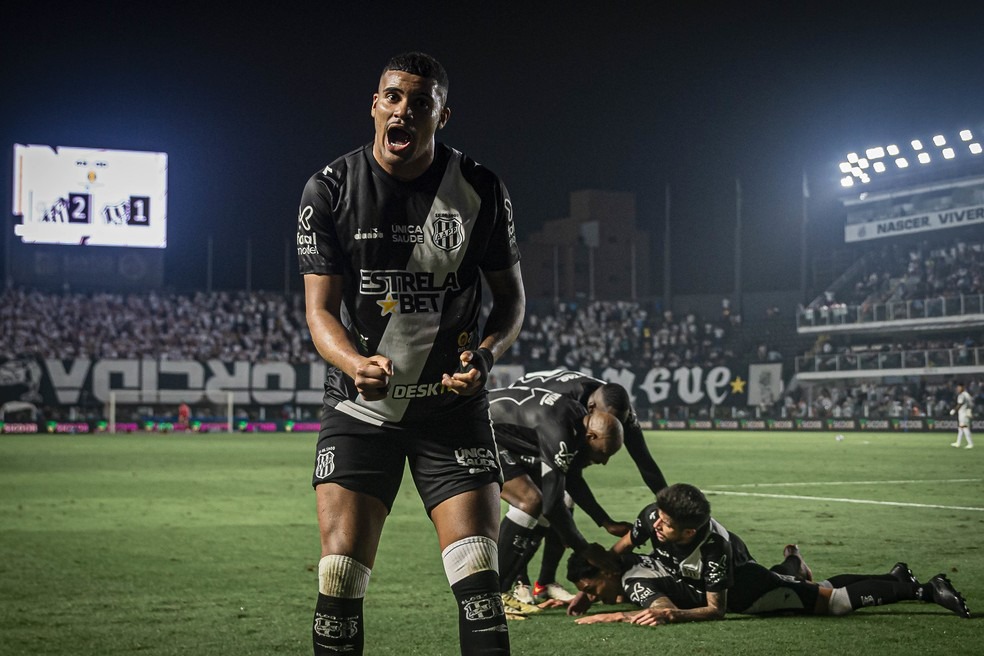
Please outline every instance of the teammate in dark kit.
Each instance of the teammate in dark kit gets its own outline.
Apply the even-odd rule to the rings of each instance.
[[[649,537],[642,530],[634,540],[640,544],[650,541],[656,546],[650,555],[623,554],[618,576],[599,570],[576,554],[568,562],[568,578],[592,599],[610,603],[629,601],[643,610],[595,614],[579,619],[577,623],[629,622],[639,625],[653,626],[671,623],[722,619],[726,613],[761,614],[778,612],[840,616],[862,607],[914,600],[935,603],[967,619],[970,614],[965,602],[944,574],[938,574],[924,584],[919,583],[905,564],[899,562],[888,575],[838,575],[819,583],[798,580],[772,572],[754,561],[742,540],[710,517],[710,505],[698,488],[685,484],[675,484],[658,493],[656,507],[647,509],[640,516],[652,527]]]
[[[654,495],[668,484],[665,477],[649,451],[635,411],[625,388],[616,383],[609,383],[577,371],[557,369],[527,373],[514,382],[514,386],[541,388],[560,393],[575,399],[591,412],[596,409],[612,413],[623,425],[625,448],[633,460],[645,483]],[[555,534],[547,533],[544,539],[540,572],[530,594],[537,602],[549,597],[569,603],[571,595],[562,589],[556,581],[556,573],[564,551]],[[602,508],[581,478],[568,482],[568,489],[575,502],[598,525],[614,536],[624,536],[632,524],[615,520]],[[520,587],[529,584],[525,572],[520,574]]]
[[[496,570],[501,477],[484,386],[494,360],[514,342],[522,323],[525,302],[510,199],[504,186],[494,174],[458,151],[435,142],[435,133],[448,122],[447,76],[441,64],[426,54],[408,53],[394,57],[385,66],[370,108],[376,129],[373,142],[332,162],[310,178],[303,192],[297,224],[298,258],[304,279],[307,322],[316,348],[329,364],[314,475],[322,553],[313,635],[315,654],[364,652],[363,601],[383,526],[399,488],[406,461],[437,533],[447,576],[458,605],[460,646],[462,654],[508,654],[509,643]],[[480,331],[482,276],[491,295],[492,310]]]
[[[501,524],[499,539],[499,567],[504,602],[515,610],[535,612],[525,604],[518,603],[508,592],[517,574],[524,569],[538,546],[542,533],[536,529],[542,516],[565,545],[600,567],[615,567],[615,561],[600,544],[588,542],[577,528],[570,511],[564,503],[565,489],[571,478],[580,478],[583,469],[593,464],[604,464],[622,446],[622,428],[616,418],[609,413],[598,411],[589,414],[583,406],[570,397],[540,389],[510,387],[489,392],[490,409],[505,481],[501,497],[511,505]]]

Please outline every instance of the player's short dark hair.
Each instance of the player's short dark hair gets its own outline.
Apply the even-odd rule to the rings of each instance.
[[[445,69],[440,62],[430,55],[421,52],[411,51],[393,56],[384,67],[383,72],[394,70],[404,72],[421,77],[434,80],[446,99],[448,90],[449,80]]]
[[[600,569],[589,562],[582,556],[573,552],[568,559],[567,566],[567,578],[570,582],[575,583],[583,579],[589,579],[597,577],[600,573]]]
[[[678,483],[662,489],[657,493],[656,500],[658,508],[671,518],[676,526],[683,529],[699,529],[708,523],[710,519],[710,505],[704,494],[695,486],[683,483]]]
[[[610,412],[619,422],[624,424],[629,415],[631,404],[627,390],[621,385],[617,383],[606,383],[600,387],[602,399]]]

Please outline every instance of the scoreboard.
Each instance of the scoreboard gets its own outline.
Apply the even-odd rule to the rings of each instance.
[[[60,244],[152,248],[166,248],[167,239],[167,153],[15,144],[14,149],[13,214],[21,220],[14,225],[14,233],[26,244]]]

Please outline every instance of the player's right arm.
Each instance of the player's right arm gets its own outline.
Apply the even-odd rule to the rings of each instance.
[[[388,392],[389,377],[393,374],[393,362],[383,355],[364,356],[358,352],[340,319],[343,277],[339,275],[305,274],[304,278],[306,318],[313,342],[320,355],[330,364],[336,366],[353,380],[357,389],[364,398],[370,401],[385,398]]]
[[[662,624],[701,621],[719,620],[725,618],[727,601],[727,590],[719,592],[706,592],[707,604],[702,607],[690,609],[680,609],[667,598],[663,597],[658,598],[647,608],[636,615],[629,621],[634,624],[648,626],[657,626]]]

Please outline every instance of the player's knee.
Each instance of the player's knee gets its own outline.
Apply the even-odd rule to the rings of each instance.
[[[365,596],[370,576],[371,570],[352,558],[345,556],[332,554],[323,557],[319,563],[319,590],[323,595],[340,598],[360,599]]]
[[[484,571],[490,571],[498,573],[498,551],[496,541],[483,536],[473,536],[454,542],[442,551],[442,558],[448,582],[451,586],[468,577]]]
[[[828,614],[837,616],[841,615],[845,615],[852,612],[853,608],[846,588],[834,588],[831,592],[828,601]]]
[[[538,525],[538,519],[539,515],[534,515],[529,513],[525,510],[511,505],[507,510],[505,517],[515,524],[524,528],[531,529]]]

